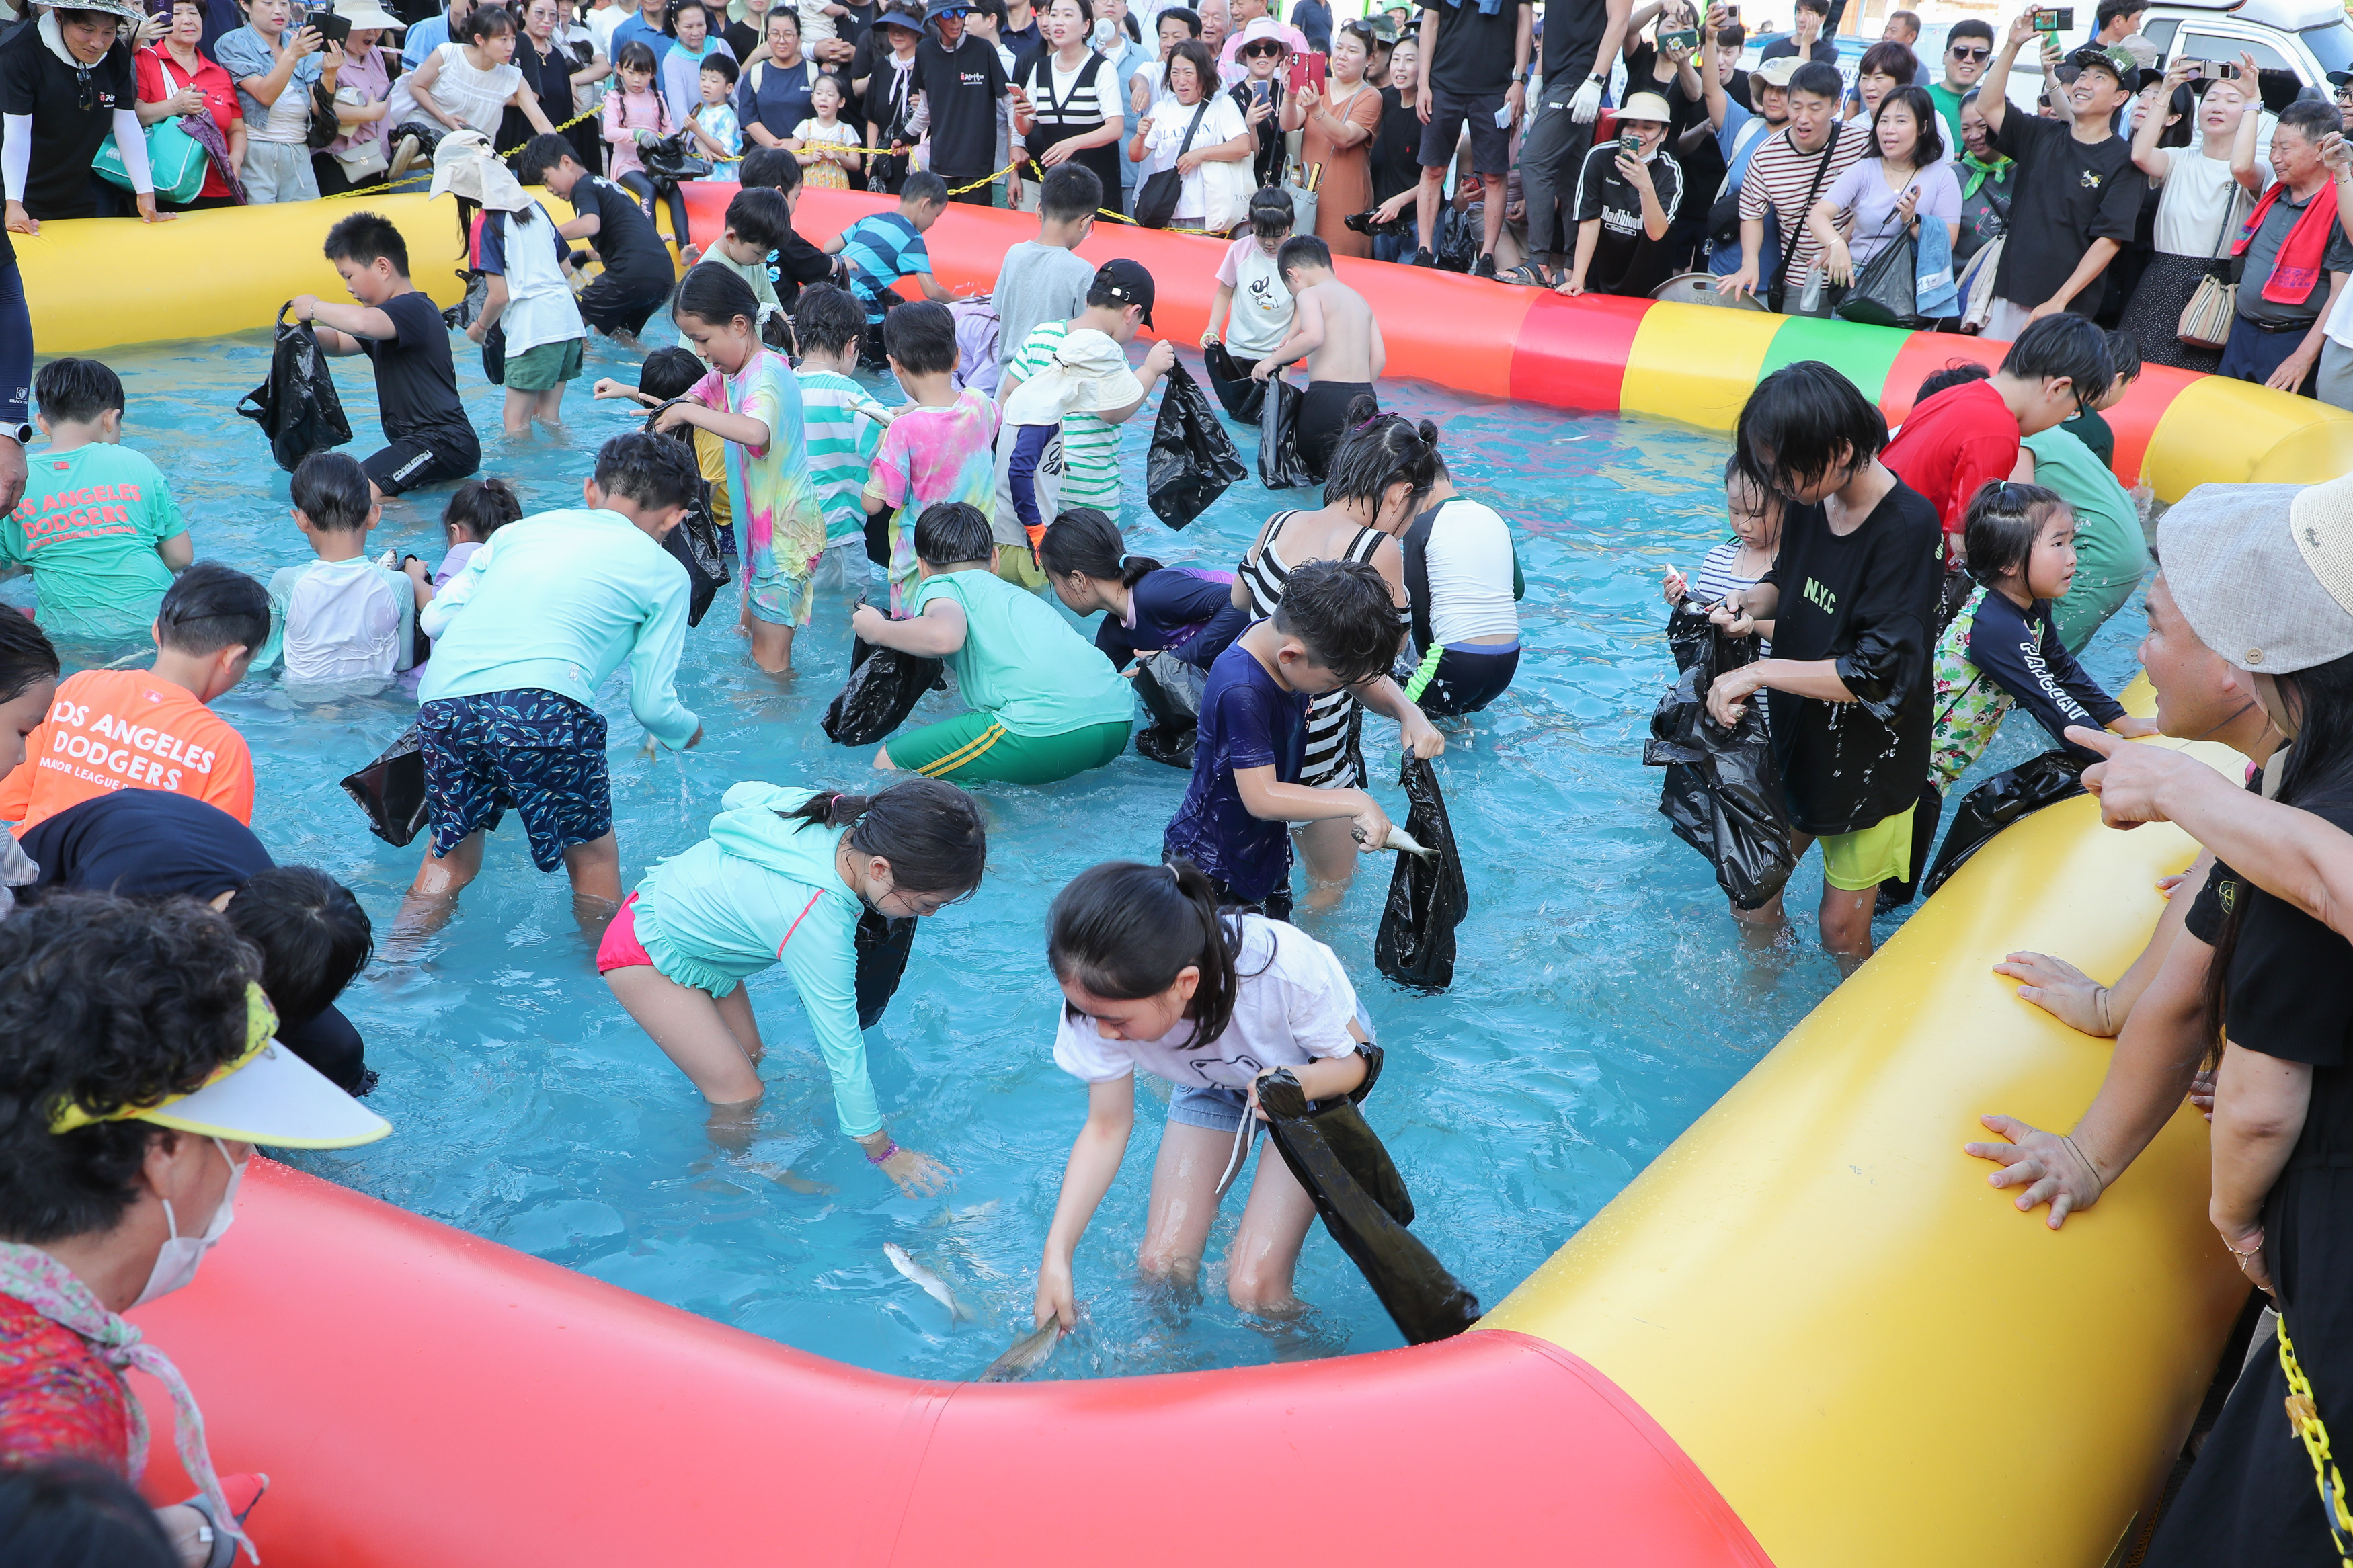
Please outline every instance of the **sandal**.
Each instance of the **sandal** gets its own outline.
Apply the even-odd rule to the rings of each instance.
[[[1498,276],[1498,280],[1511,285],[1541,288],[1551,288],[1551,281],[1541,268],[1531,263],[1525,262]]]
[[[214,1517],[206,1495],[199,1493],[184,1500],[184,1505],[193,1509],[206,1520],[200,1541],[209,1548],[204,1568],[232,1568],[236,1555],[238,1536],[221,1527],[222,1521]],[[241,1474],[220,1478],[223,1495],[240,1530],[269,1485],[267,1475]]]

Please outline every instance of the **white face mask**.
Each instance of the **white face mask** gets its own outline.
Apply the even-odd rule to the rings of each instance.
[[[145,1287],[132,1305],[134,1309],[186,1286],[193,1280],[204,1255],[222,1239],[234,1219],[234,1201],[245,1167],[230,1158],[225,1145],[216,1138],[211,1140],[230,1166],[231,1174],[209,1225],[201,1236],[185,1237],[178,1233],[175,1215],[169,1199],[164,1201],[170,1235],[161,1249]]]

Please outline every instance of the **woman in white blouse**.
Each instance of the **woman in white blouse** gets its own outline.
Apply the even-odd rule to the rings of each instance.
[[[1213,217],[1219,233],[1247,217],[1248,191],[1237,202],[1230,192],[1249,182],[1248,169],[1205,174],[1207,164],[1245,164],[1256,149],[1256,137],[1231,96],[1216,90],[1217,67],[1208,48],[1197,39],[1188,39],[1173,48],[1164,71],[1164,95],[1140,121],[1127,149],[1130,161],[1148,165],[1147,175],[1175,169],[1183,178],[1170,227],[1202,228]],[[1222,182],[1218,192],[1208,189],[1212,178]]]
[[[2190,60],[2177,58],[2169,65],[2156,99],[2135,132],[2132,147],[2135,164],[2159,190],[2152,255],[2120,320],[2120,328],[2132,335],[2146,363],[2212,373],[2220,364],[2221,352],[2183,345],[2177,336],[2180,317],[2201,280],[2226,262],[2253,200],[2268,183],[2269,169],[2257,155],[2261,105],[2252,100],[2255,78],[2252,60],[2243,61],[2244,78],[2207,80],[2202,98],[2190,98]],[[2194,109],[2198,135],[2182,145],[2162,145],[2168,126],[2177,122],[2186,109]]]

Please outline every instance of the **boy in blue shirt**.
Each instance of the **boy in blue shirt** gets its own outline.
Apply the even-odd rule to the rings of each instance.
[[[1356,838],[1368,850],[1384,847],[1391,824],[1380,805],[1364,790],[1300,786],[1310,696],[1355,686],[1369,706],[1384,704],[1381,688],[1366,686],[1388,671],[1406,631],[1388,584],[1369,563],[1320,560],[1293,569],[1273,618],[1256,622],[1212,663],[1202,696],[1192,778],[1183,803],[1164,835],[1163,859],[1188,858],[1216,883],[1220,900],[1283,921],[1292,913],[1290,823],[1352,818]],[[1399,695],[1389,711],[1400,721],[1406,743],[1420,756],[1436,754],[1443,740]]]
[[[896,212],[870,215],[849,226],[825,248],[849,263],[850,286],[864,307],[870,332],[861,363],[871,371],[885,368],[881,326],[887,310],[903,300],[889,286],[903,276],[916,277],[927,300],[945,303],[970,290],[951,291],[936,283],[923,237],[944,213],[949,200],[944,181],[926,171],[907,176]]]

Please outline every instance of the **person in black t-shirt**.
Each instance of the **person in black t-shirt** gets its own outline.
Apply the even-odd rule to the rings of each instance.
[[[570,142],[560,134],[542,134],[524,147],[520,177],[525,184],[543,183],[552,194],[569,202],[576,216],[556,230],[565,239],[592,238],[604,270],[577,298],[584,323],[633,347],[636,334],[652,314],[667,303],[676,278],[670,254],[637,196],[583,168]]]
[[[480,468],[480,447],[457,391],[448,328],[437,306],[410,282],[406,241],[388,219],[362,211],[340,219],[329,231],[323,252],[343,276],[357,305],[331,304],[306,294],[291,301],[295,318],[316,325],[320,344],[329,355],[366,354],[374,363],[382,426],[388,447],[363,461],[375,501],[428,484],[463,479]]]
[[[1766,45],[1760,49],[1759,65],[1780,57],[1836,66],[1840,59],[1839,47],[1829,26],[1831,7],[1830,0],[1797,0],[1793,13],[1794,33]]]
[[[2063,310],[2096,315],[2105,294],[2107,267],[2134,237],[2147,181],[2133,165],[2129,145],[2113,131],[2116,116],[2131,97],[2127,75],[2137,83],[2137,67],[2103,49],[2083,49],[2069,58],[2078,75],[2063,89],[2068,119],[2052,120],[2020,111],[2005,97],[2011,67],[2021,48],[2036,37],[2031,13],[2021,13],[1983,78],[1975,100],[1994,150],[2016,159],[2008,234],[1994,281],[1995,304],[1982,333],[1989,341],[2012,341],[2032,320]]]
[[[111,135],[123,151],[123,164],[137,189],[136,208],[145,222],[164,221],[156,208],[142,131],[136,113],[137,93],[130,45],[121,35],[143,20],[142,9],[121,0],[93,0],[86,5],[60,7],[15,27],[0,44],[0,112],[9,119],[8,144],[0,155],[5,172],[6,226],[16,233],[37,234],[40,220],[121,216],[127,210],[119,190],[96,176],[91,166]]]
[[[373,950],[370,921],[351,892],[313,867],[278,868],[251,830],[215,805],[170,792],[130,788],[81,802],[26,831],[19,843],[40,869],[28,893],[56,888],[142,897],[185,895],[215,904],[262,955],[262,983],[280,1016],[279,1041],[347,1092],[364,1095],[374,1084],[359,1034],[332,1003],[365,965]]]
[[[768,272],[780,306],[788,312],[796,307],[803,288],[829,279],[837,264],[833,258],[794,230],[788,230],[783,242],[768,258]],[[741,184],[745,190],[764,186],[778,190],[786,198],[788,216],[796,211],[805,175],[796,155],[781,147],[747,149],[741,166]]]
[[[1611,66],[1620,51],[1632,0],[1546,0],[1540,67],[1543,89],[1521,149],[1520,167],[1526,216],[1530,263],[1551,282],[1564,281],[1573,247],[1577,185]],[[1545,270],[1551,262],[1558,263],[1559,277]]]
[[[1445,172],[1454,163],[1462,132],[1471,139],[1472,170],[1484,186],[1483,234],[1473,276],[1495,276],[1494,249],[1504,228],[1510,136],[1524,108],[1533,29],[1533,0],[1496,0],[1490,11],[1482,0],[1421,0],[1419,36],[1422,64],[1424,132],[1419,153],[1422,173],[1414,265],[1435,267],[1435,228],[1443,203]]]
[[[928,115],[932,152],[932,170],[953,187],[967,184],[994,173],[1000,102],[1008,97],[1008,80],[997,49],[985,41],[965,37],[965,17],[971,7],[956,0],[931,0],[926,17],[935,33],[918,45],[911,89],[923,100],[921,112]],[[993,205],[991,187],[984,186],[954,198],[972,205]]]
[[[1843,962],[1859,962],[1872,952],[1871,922],[1879,883],[1910,874],[1912,818],[1928,763],[1934,688],[1929,659],[1942,576],[1941,523],[1932,504],[1905,486],[1878,459],[1888,437],[1881,413],[1842,374],[1818,361],[1799,361],[1759,383],[1740,415],[1736,447],[1745,473],[1788,500],[1778,557],[1758,585],[1732,594],[1711,614],[1735,636],[1749,635],[1757,619],[1774,619],[1774,655],[1717,677],[1708,691],[1711,716],[1729,728],[1757,690],[1771,691],[1770,731],[1788,806],[1794,852],[1820,838],[1825,869],[1819,921],[1824,946]],[[1778,922],[1779,898],[1743,920]]]
[[[1577,184],[1576,248],[1568,278],[1558,291],[1570,296],[1588,292],[1645,299],[1672,270],[1667,235],[1684,190],[1678,163],[1662,149],[1670,123],[1670,108],[1658,93],[1632,93],[1616,115],[1620,139],[1589,150]],[[1623,143],[1629,132],[1636,138],[1636,151],[1630,155]]]

